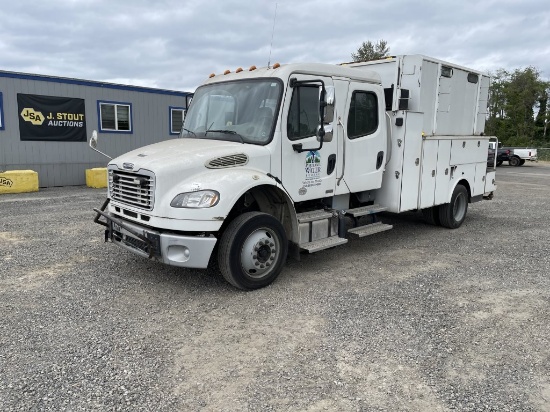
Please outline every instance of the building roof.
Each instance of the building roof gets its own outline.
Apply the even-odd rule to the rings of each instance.
[[[127,85],[89,80],[44,75],[5,71],[0,70],[0,78],[9,78],[27,80],[59,83],[77,85],[91,87],[110,89],[148,93],[169,95],[185,97],[190,96],[194,93],[187,92],[153,88],[138,86]]]

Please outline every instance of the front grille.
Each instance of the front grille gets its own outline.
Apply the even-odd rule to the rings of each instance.
[[[154,202],[155,179],[153,174],[149,175],[142,172],[137,173],[115,170],[109,170],[109,191],[112,200],[128,205],[147,210],[152,210]]]

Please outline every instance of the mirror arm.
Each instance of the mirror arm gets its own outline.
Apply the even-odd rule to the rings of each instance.
[[[96,148],[97,144],[97,132],[95,129],[92,133],[92,137],[90,138],[89,145],[90,148],[108,158],[112,160],[112,157],[111,157],[104,153],[100,151]]]
[[[303,148],[302,143],[294,144],[292,146],[293,150],[299,153],[301,153],[307,151],[317,151],[322,149],[324,140],[324,129],[323,131],[322,128],[319,132],[321,133],[321,130],[322,130],[323,133],[323,137],[321,137],[320,144],[318,148]]]
[[[113,158],[108,155],[102,152],[97,149],[92,147],[92,149],[106,157],[111,160],[113,160],[111,159]]]

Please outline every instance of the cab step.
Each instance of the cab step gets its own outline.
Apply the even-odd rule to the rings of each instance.
[[[344,244],[348,242],[348,239],[344,238],[341,238],[337,236],[332,236],[327,238],[314,241],[306,243],[300,245],[300,249],[304,250],[310,253],[317,252],[326,249]]]
[[[346,213],[354,217],[358,217],[366,215],[378,213],[387,210],[387,207],[383,207],[377,204],[366,206],[347,210]]]
[[[389,230],[393,228],[393,225],[385,224],[381,222],[374,223],[349,229],[347,230],[347,236],[351,238],[360,238],[371,235],[377,233]]]

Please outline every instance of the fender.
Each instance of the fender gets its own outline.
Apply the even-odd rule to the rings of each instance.
[[[468,196],[471,197],[471,187],[473,187],[475,175],[475,165],[474,164],[470,165],[465,165],[451,166],[453,169],[451,173],[451,183],[449,186],[449,190],[446,203],[450,203],[453,193],[455,189],[458,184],[463,184],[466,188],[468,192]],[[470,167],[468,166],[474,166],[473,171],[469,171]]]
[[[245,193],[261,186],[270,186],[283,195],[289,212],[293,239],[298,231],[297,220],[292,200],[282,185],[276,181],[274,177],[269,177],[264,171],[248,168],[229,168],[208,170],[185,179],[179,184],[172,188],[161,198],[157,198],[156,214],[166,218],[181,220],[212,221],[216,221],[219,228],[228,215],[239,198]],[[198,209],[186,208],[174,208],[170,206],[172,199],[180,193],[193,192],[202,190],[216,190],[221,196],[218,204],[211,208]]]

